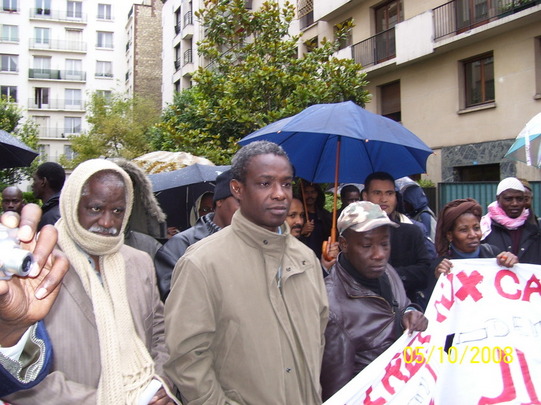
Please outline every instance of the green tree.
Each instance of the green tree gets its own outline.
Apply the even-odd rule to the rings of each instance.
[[[31,119],[23,119],[23,111],[13,102],[4,97],[0,97],[0,129],[4,130],[19,139],[32,149],[36,150],[38,146],[38,126]],[[13,185],[30,178],[39,164],[38,158],[33,161],[30,167],[12,168],[0,170],[0,183],[6,185]]]
[[[131,159],[151,151],[149,136],[149,130],[159,120],[160,112],[152,101],[137,97],[128,98],[120,94],[114,94],[109,98],[97,92],[91,95],[87,110],[86,119],[92,128],[86,133],[71,137],[71,145],[75,155],[74,159],[70,161],[63,157],[61,162],[68,167],[73,167],[86,160],[101,157],[120,157]]]
[[[289,3],[281,8],[276,1],[265,1],[257,11],[246,10],[245,0],[205,0],[205,6],[197,15],[205,28],[206,38],[198,43],[200,56],[209,64],[204,68],[198,68],[193,77],[193,87],[178,94],[171,105],[163,112],[161,121],[153,130],[153,144],[156,149],[181,150],[206,157],[217,163],[226,163],[237,149],[236,142],[245,135],[279,119],[296,114],[311,104],[337,102],[351,100],[362,106],[370,99],[365,87],[367,83],[359,65],[351,59],[338,59],[332,55],[338,50],[339,42],[351,28],[351,24],[345,24],[335,41],[322,40],[318,47],[298,58],[298,47],[301,37],[289,35],[289,29],[295,15],[294,7]]]

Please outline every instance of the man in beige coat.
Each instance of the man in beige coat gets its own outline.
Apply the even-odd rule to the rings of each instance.
[[[231,225],[191,246],[177,264],[173,273],[172,288],[166,303],[166,342],[171,356],[164,369],[180,391],[185,404],[320,404],[322,399],[319,378],[324,342],[324,333],[328,316],[328,305],[319,262],[314,253],[289,233],[289,227],[284,223],[292,197],[292,168],[286,154],[278,145],[267,142],[255,142],[242,148],[234,157],[232,163],[233,179],[230,184],[232,194],[240,202],[240,209],[234,214]]]
[[[160,300],[152,260],[147,254],[124,245],[123,240],[124,230],[132,207],[133,193],[130,177],[118,166],[108,160],[94,159],[83,163],[76,168],[67,181],[60,197],[61,219],[54,225],[58,230],[58,244],[70,261],[71,267],[64,279],[56,301],[44,321],[52,343],[54,355],[51,373],[39,384],[30,390],[21,391],[7,398],[8,402],[16,404],[72,404],[87,405],[134,404],[171,405],[175,402],[163,377],[162,366],[167,356],[164,341],[163,307]]]

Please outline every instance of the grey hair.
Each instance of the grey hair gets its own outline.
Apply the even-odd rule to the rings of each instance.
[[[288,155],[283,149],[282,147],[277,144],[267,141],[256,141],[242,147],[232,158],[232,164],[231,168],[232,178],[237,180],[242,183],[244,183],[246,178],[249,162],[250,164],[251,159],[259,155],[270,154],[283,157],[289,161]]]
[[[81,192],[81,196],[85,196],[89,195],[89,184],[91,180],[98,180],[100,183],[107,182],[115,186],[119,186],[126,187],[123,176],[119,173],[113,170],[102,170],[97,172],[90,177],[88,179],[83,186]]]

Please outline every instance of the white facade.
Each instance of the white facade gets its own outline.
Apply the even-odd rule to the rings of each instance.
[[[61,155],[71,153],[68,137],[88,129],[85,119],[85,105],[93,91],[116,92],[126,91],[126,80],[128,68],[126,52],[129,32],[126,27],[132,5],[137,2],[126,0],[90,0],[78,1],[56,0],[5,0],[0,9],[0,24],[2,35],[0,43],[0,53],[2,57],[2,67],[0,73],[0,82],[3,94],[16,93],[16,101],[39,126],[41,160],[57,161]]]

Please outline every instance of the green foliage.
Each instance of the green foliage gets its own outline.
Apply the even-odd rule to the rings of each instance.
[[[180,150],[207,157],[216,163],[227,163],[238,147],[235,143],[246,135],[276,120],[296,114],[311,104],[337,102],[351,100],[362,106],[369,100],[369,95],[364,88],[367,84],[364,73],[360,72],[361,67],[351,59],[339,59],[332,56],[337,49],[339,41],[352,26],[347,23],[334,42],[324,40],[311,52],[298,58],[299,36],[288,35],[290,25],[295,15],[294,7],[288,2],[281,9],[276,1],[265,1],[257,11],[246,10],[244,0],[205,0],[205,6],[197,15],[204,25],[206,38],[198,43],[200,56],[209,64],[204,68],[199,68],[193,76],[194,86],[176,96],[173,103],[163,113],[161,121],[155,128],[152,135],[154,149],[171,150]]]
[[[422,178],[417,181],[417,183],[423,188],[434,188],[435,186],[434,182],[433,181],[429,179],[424,179]]]
[[[38,144],[38,126],[30,119],[23,120],[23,114],[21,109],[14,103],[8,100],[4,97],[0,97],[0,129],[2,129],[19,139],[32,149],[37,150]],[[0,184],[13,185],[30,178],[39,164],[38,158],[33,161],[30,167],[12,168],[0,170]]]
[[[72,148],[75,154],[75,158],[71,162],[64,157],[60,160],[66,167],[73,167],[86,160],[101,157],[120,157],[131,159],[151,151],[150,140],[150,130],[159,118],[159,113],[152,101],[139,98],[128,98],[119,94],[115,94],[109,99],[98,93],[93,93],[90,98],[90,102],[87,106],[86,120],[91,126],[90,132],[70,137]]]

